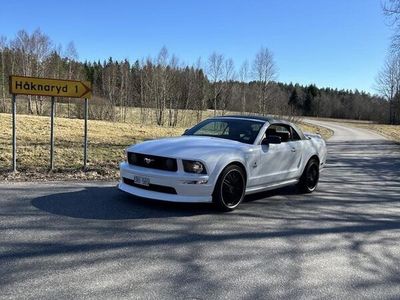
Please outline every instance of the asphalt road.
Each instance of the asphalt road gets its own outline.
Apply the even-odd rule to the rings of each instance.
[[[218,214],[209,205],[179,205],[144,201],[124,194],[115,188],[115,183],[36,183],[0,184],[0,298],[43,299],[80,298],[213,299],[272,299],[349,298],[400,299],[400,146],[385,140],[380,136],[361,129],[343,127],[337,123],[322,123],[336,131],[328,145],[329,159],[317,191],[309,195],[298,195],[292,187],[249,197],[234,213]]]

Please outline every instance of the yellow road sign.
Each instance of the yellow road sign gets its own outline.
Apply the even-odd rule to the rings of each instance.
[[[91,98],[92,94],[91,83],[87,81],[61,80],[57,79],[45,78],[30,77],[22,76],[17,76],[11,75],[9,82],[9,89],[11,94],[37,95],[44,96],[64,97],[79,98]]]

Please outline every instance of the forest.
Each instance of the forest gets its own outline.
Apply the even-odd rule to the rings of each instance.
[[[16,75],[69,79],[87,80],[92,82],[93,92],[90,108],[90,118],[94,119],[116,121],[127,121],[127,110],[133,107],[140,109],[140,117],[142,121],[149,120],[156,125],[176,126],[182,110],[190,110],[195,113],[197,120],[201,120],[206,109],[213,110],[215,114],[224,114],[228,112],[255,113],[265,115],[305,116],[367,120],[383,123],[400,123],[400,113],[399,97],[396,89],[389,95],[385,94],[386,84],[383,80],[383,75],[379,76],[377,82],[377,96],[356,90],[341,90],[310,85],[305,86],[294,83],[278,82],[278,69],[272,51],[262,46],[252,59],[246,61],[237,67],[232,59],[218,52],[214,52],[192,64],[183,63],[176,55],[170,53],[166,47],[162,47],[156,57],[139,58],[133,61],[109,59],[102,61],[80,61],[78,53],[73,42],[65,46],[56,46],[49,36],[38,29],[31,33],[20,29],[13,38],[0,37],[0,112],[10,112],[10,96],[8,92],[8,79],[11,74]],[[49,99],[39,96],[24,97],[23,105],[19,105],[18,112],[27,114],[42,115],[47,113]],[[60,103],[65,103],[66,115],[71,118],[82,117],[81,102],[71,99],[56,99]],[[399,87],[400,85],[400,62],[399,64]],[[388,65],[393,66],[391,60]]]

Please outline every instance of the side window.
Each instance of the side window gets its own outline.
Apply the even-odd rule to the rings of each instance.
[[[291,139],[292,134],[291,133],[291,127],[283,124],[273,124],[268,127],[265,134],[265,137],[272,135],[275,135],[281,137],[281,139],[282,143],[290,141]]]
[[[292,135],[292,141],[302,140],[301,139],[299,135],[293,127],[290,127]]]

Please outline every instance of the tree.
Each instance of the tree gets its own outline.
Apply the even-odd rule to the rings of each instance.
[[[20,72],[26,76],[43,76],[45,72],[45,63],[52,51],[52,44],[50,38],[38,29],[36,29],[32,34],[28,34],[26,31],[22,30],[18,32],[16,38],[11,43],[13,49],[16,54],[21,69]],[[42,96],[35,96],[36,111],[37,115],[42,113]],[[32,96],[28,96],[28,109],[29,113],[33,114]]]
[[[318,96],[318,90],[315,85],[309,85],[306,90],[305,101],[304,99],[303,110],[303,114],[307,116],[312,115],[313,115],[314,103],[315,98]]]
[[[298,93],[298,91],[297,87],[294,87],[291,93],[289,98],[289,102],[288,103],[291,109],[291,115],[295,115],[298,107],[300,107],[301,103],[301,99]]]
[[[75,76],[79,73],[78,70],[77,62],[79,57],[73,41],[72,41],[68,43],[65,53],[66,62],[68,66],[68,72],[67,79],[74,79]],[[71,98],[68,98],[68,106],[67,104],[68,117],[70,117],[70,108]]]
[[[202,113],[205,108],[206,108],[206,104],[207,88],[208,88],[207,81],[202,68],[202,62],[201,57],[199,57],[194,67],[195,70],[194,77],[193,97],[194,101],[194,107],[196,110],[196,119],[199,123],[202,118]]]
[[[245,113],[246,109],[246,96],[247,82],[249,74],[249,64],[247,60],[245,60],[242,64],[239,70],[239,80],[240,80],[242,84],[241,85],[242,89],[241,90],[241,112],[244,113]]]
[[[211,80],[212,85],[213,89],[214,114],[214,116],[216,116],[217,106],[217,98],[219,97],[221,90],[221,86],[218,82],[222,79],[223,69],[224,56],[215,52],[214,52],[209,56],[208,61],[207,72]]]
[[[400,0],[387,0],[387,1],[383,3],[383,10],[385,15],[389,21],[390,22],[390,26],[394,27],[394,33],[392,37],[392,42],[391,47],[394,51],[399,50],[400,46]]]
[[[228,58],[230,59],[225,60],[223,64],[223,80],[221,92],[221,102],[222,114],[224,114],[226,109],[227,109],[230,101],[232,101],[231,97],[232,93],[232,82],[235,78],[235,71],[234,62],[232,58]]]
[[[1,111],[4,112],[6,111],[6,103],[5,96],[6,92],[5,79],[5,58],[6,40],[7,40],[6,37],[2,36],[0,36],[0,52],[1,58],[0,62],[1,64],[1,71],[0,75],[1,79],[0,78],[1,86],[2,104],[2,108]]]
[[[272,53],[270,52],[268,48],[261,47],[259,51],[256,55],[252,67],[253,75],[256,81],[257,85],[258,111],[264,115],[268,107],[269,101],[268,87],[271,81],[275,79],[277,75],[276,65],[275,64]]]
[[[53,49],[52,47],[52,43],[50,39],[46,34],[42,33],[40,29],[36,29],[32,34],[30,38],[31,42],[32,52],[33,56],[34,70],[33,69],[34,76],[43,77],[45,76],[45,65],[47,60]],[[43,96],[36,96],[35,99],[36,113],[39,115],[43,113]]]
[[[395,97],[400,91],[400,54],[390,53],[386,59],[383,67],[379,73],[376,79],[376,90],[388,101],[389,105],[389,123],[392,124],[396,123],[394,116],[394,108],[396,100]]]

